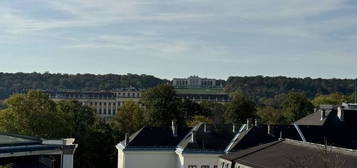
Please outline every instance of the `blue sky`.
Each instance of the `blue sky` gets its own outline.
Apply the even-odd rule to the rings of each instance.
[[[0,72],[30,72],[93,73],[97,74],[112,73],[124,74],[128,73],[149,74],[164,78],[183,77],[195,74],[206,77],[225,78],[232,75],[237,76],[256,75],[275,76],[280,75],[296,77],[351,78],[357,77],[357,3],[352,0],[229,0],[222,1],[212,0],[17,0],[0,0]]]

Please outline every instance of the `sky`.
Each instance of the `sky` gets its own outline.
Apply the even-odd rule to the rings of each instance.
[[[324,78],[357,78],[357,2],[353,0],[228,0],[221,1],[213,0],[16,0],[0,0],[0,72],[40,72],[63,73],[125,74],[129,73],[154,75],[161,78],[187,77],[191,75],[225,79],[230,76],[280,76]]]

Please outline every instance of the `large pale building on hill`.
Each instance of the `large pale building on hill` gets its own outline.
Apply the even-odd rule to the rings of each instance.
[[[108,121],[116,114],[119,107],[124,104],[124,102],[130,101],[139,102],[142,94],[142,89],[132,88],[126,88],[124,89],[119,89],[114,91],[98,92],[82,92],[60,91],[46,91],[46,92],[52,100],[57,101],[72,99],[76,99],[84,105],[91,107],[96,110],[97,116],[106,121]]]
[[[191,76],[187,78],[174,78],[172,82],[172,83],[175,88],[212,88],[223,87],[218,85],[217,84],[216,79],[201,78],[198,76]]]

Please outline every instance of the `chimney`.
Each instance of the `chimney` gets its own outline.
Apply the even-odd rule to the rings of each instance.
[[[322,110],[321,108],[320,113],[321,117],[320,120],[324,120],[325,118],[325,110]]]
[[[250,125],[250,121],[251,120],[247,119],[246,128],[246,130],[248,130]]]
[[[192,131],[191,139],[191,143],[195,143],[196,141],[196,137],[197,139],[196,135],[197,137],[197,131],[195,130]]]
[[[126,147],[129,143],[129,137],[128,133],[125,134],[125,139],[124,144]]]
[[[254,124],[257,128],[258,124],[258,120],[256,118],[254,121]]]
[[[171,127],[173,136],[176,137],[177,135],[177,128],[176,124],[172,119],[172,123]]]
[[[232,128],[233,126],[232,131],[234,134],[236,132],[236,128],[235,124],[232,124]]]
[[[204,124],[204,128],[202,129],[204,129],[204,133],[207,133],[207,124]]]
[[[269,123],[267,126],[267,132],[270,136],[271,132],[271,127]]]
[[[340,120],[340,121],[344,121],[344,111],[340,105],[337,109],[337,115]]]
[[[280,136],[279,140],[282,140],[282,135],[283,137],[282,129],[280,132]]]

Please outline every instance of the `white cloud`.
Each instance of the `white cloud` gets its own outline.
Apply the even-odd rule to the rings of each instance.
[[[293,62],[281,55],[295,55],[299,60],[303,60],[316,53],[320,53],[330,47],[334,56],[345,51],[338,46],[357,44],[357,39],[350,30],[357,25],[356,12],[350,12],[353,14],[343,14],[344,10],[352,7],[346,5],[347,0],[228,0],[224,1],[208,0],[68,0],[31,0],[34,4],[41,3],[40,7],[35,5],[24,8],[20,8],[0,2],[0,39],[14,43],[21,43],[25,46],[32,46],[31,41],[41,39],[41,45],[54,45],[53,49],[65,50],[69,53],[79,53],[87,51],[100,51],[108,55],[114,55],[122,51],[130,54],[163,58],[174,61],[184,58],[191,61],[200,61],[204,57],[205,61],[216,62],[220,65],[231,64],[244,64],[263,60],[262,63],[284,60],[288,63]],[[42,16],[31,15],[28,11],[38,13]],[[324,54],[316,54],[320,59]],[[340,38],[330,37],[332,34]]]

